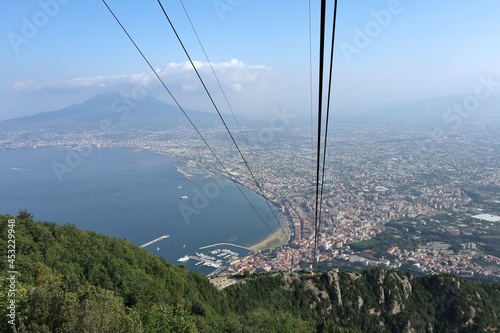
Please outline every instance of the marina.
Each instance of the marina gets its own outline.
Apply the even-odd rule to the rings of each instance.
[[[216,249],[211,251],[210,250],[210,255],[204,253],[196,252],[195,251],[195,255],[186,255],[176,260],[182,263],[191,260],[197,261],[195,266],[205,266],[215,268],[215,270],[207,275],[214,276],[218,275],[224,271],[229,267],[230,262],[239,258],[239,253],[235,252],[228,249]]]

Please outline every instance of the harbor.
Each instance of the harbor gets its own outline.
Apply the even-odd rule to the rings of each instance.
[[[226,270],[229,266],[230,262],[239,259],[239,253],[232,251],[228,249],[216,249],[208,252],[210,254],[199,253],[201,252],[195,252],[195,255],[186,255],[183,257],[178,259],[177,261],[182,263],[191,260],[197,261],[195,266],[199,266],[201,265],[214,268],[216,269],[207,275],[210,276],[216,276],[220,274]]]

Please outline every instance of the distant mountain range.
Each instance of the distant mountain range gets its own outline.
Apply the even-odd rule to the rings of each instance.
[[[181,126],[191,127],[191,125],[178,107],[158,100],[148,96],[139,101],[115,92],[96,95],[84,102],[72,105],[59,110],[40,113],[33,115],[0,121],[0,130],[46,129],[60,131],[107,131],[111,129],[172,129]],[[358,121],[379,120],[384,121],[436,121],[448,124],[453,124],[464,119],[500,119],[500,95],[492,95],[482,100],[478,99],[475,95],[451,95],[433,97],[410,103],[390,106],[353,114],[339,114],[339,116]],[[221,124],[219,117],[213,113],[184,109],[198,128],[205,128]],[[247,125],[258,124],[258,120],[245,117]]]
[[[406,118],[436,120],[444,120],[456,116],[466,118],[477,116],[490,118],[491,117],[500,117],[500,95],[490,95],[488,98],[480,99],[473,95],[457,95],[437,96],[419,100],[415,102],[389,106],[367,112],[374,116],[390,119],[395,118],[399,119]]]
[[[0,121],[0,130],[42,129],[61,130],[108,130],[114,128],[132,128],[169,129],[181,126],[192,127],[178,107],[158,100],[148,96],[140,100],[125,96],[118,93],[113,92],[96,95],[84,102],[72,105],[59,110],[40,113],[33,115]],[[213,126],[220,121],[216,114],[185,109],[185,111],[196,125],[200,127]]]

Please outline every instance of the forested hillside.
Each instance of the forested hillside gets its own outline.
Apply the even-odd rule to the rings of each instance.
[[[15,240],[15,258],[4,256],[0,264],[2,282],[0,304],[4,314],[13,313],[8,308],[15,298],[15,321],[6,315],[0,317],[0,332],[13,331],[13,322],[18,332],[460,332],[498,332],[500,325],[500,285],[475,283],[453,276],[414,277],[406,273],[376,269],[359,272],[318,272],[314,274],[298,274],[278,273],[250,276],[246,278],[246,283],[232,285],[223,291],[218,290],[203,276],[180,267],[176,267],[128,241],[77,229],[70,225],[61,226],[54,223],[34,222],[28,212],[20,212],[18,218],[0,214],[0,245],[7,255],[9,237]],[[15,297],[11,296],[12,275],[14,275]],[[11,274],[12,266],[17,273]]]

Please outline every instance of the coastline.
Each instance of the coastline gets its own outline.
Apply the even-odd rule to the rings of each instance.
[[[269,250],[284,245],[288,243],[291,232],[287,224],[283,221],[281,221],[280,227],[260,241],[248,247],[247,249],[254,254],[264,250]],[[177,171],[183,175],[188,181],[194,181],[194,175],[184,169],[189,168],[187,164],[189,160],[182,157],[172,155],[167,152],[150,150],[152,152],[161,154],[177,160],[177,162],[183,164],[183,166],[176,166]],[[205,174],[206,178],[220,177],[234,182],[238,186],[242,186],[262,198],[262,200],[266,200],[261,193],[258,192],[250,186],[246,185],[237,179],[232,179],[218,170],[216,171],[206,167],[204,174],[206,171],[209,175]]]
[[[261,251],[271,249],[287,244],[290,235],[290,231],[287,226],[282,226],[272,233],[265,238],[261,241],[249,247],[251,251],[255,253]]]
[[[220,170],[213,170],[205,166],[205,170],[202,172],[195,172],[192,174],[187,171],[189,159],[186,161],[185,159],[170,155],[168,152],[159,152],[152,150],[153,153],[159,153],[161,154],[177,160],[178,164],[182,162],[183,166],[176,166],[177,172],[181,173],[188,181],[194,181],[195,174],[204,174],[205,179],[210,178],[219,177],[234,182],[237,186],[241,186],[247,189],[262,198],[262,200],[267,200],[262,194],[257,192],[256,189],[243,183],[237,179],[231,178],[227,175],[220,172]],[[286,223],[281,222],[281,226],[279,228],[259,242],[254,244],[248,248],[251,252],[256,253],[260,251],[275,248],[288,243],[289,237],[291,232]]]

